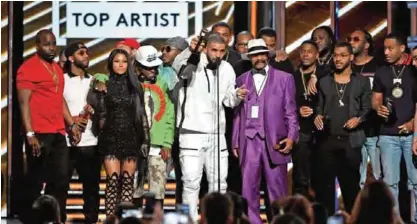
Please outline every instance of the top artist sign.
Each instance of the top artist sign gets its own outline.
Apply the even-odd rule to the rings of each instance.
[[[67,38],[125,38],[130,37],[153,38],[168,38],[177,36],[188,37],[188,4],[185,2],[159,2],[154,3],[134,2],[67,2]]]

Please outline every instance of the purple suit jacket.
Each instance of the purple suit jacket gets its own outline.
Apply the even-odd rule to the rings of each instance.
[[[273,164],[277,165],[289,163],[291,159],[290,155],[285,155],[273,149],[273,146],[279,142],[282,138],[287,137],[295,141],[297,140],[299,128],[297,117],[295,97],[296,90],[293,75],[274,69],[270,65],[268,72],[268,76],[262,94],[265,94],[262,101],[259,106],[264,107],[264,121],[265,133],[268,151]],[[246,101],[252,94],[256,94],[256,90],[251,72],[249,71],[240,76],[236,81],[237,86],[245,85],[249,92],[244,101],[234,110],[233,135],[233,148],[239,148],[239,156],[241,164],[244,163],[246,152],[245,131],[247,114],[251,111]]]

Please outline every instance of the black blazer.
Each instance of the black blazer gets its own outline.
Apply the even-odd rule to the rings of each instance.
[[[371,101],[371,91],[370,82],[368,78],[357,74],[352,72],[350,83],[351,81],[351,85],[349,89],[349,119],[355,117],[360,117],[362,123],[356,128],[350,131],[349,132],[349,141],[352,148],[362,147],[366,139],[365,133],[361,124],[366,120],[367,114],[372,110]],[[328,114],[328,106],[332,100],[332,96],[334,96],[335,84],[334,75],[329,75],[324,77],[319,80],[319,84],[318,103],[316,109],[318,115],[322,115],[325,119]]]

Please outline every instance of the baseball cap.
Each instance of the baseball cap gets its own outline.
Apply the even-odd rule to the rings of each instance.
[[[161,65],[163,62],[159,58],[158,52],[156,48],[150,45],[146,45],[148,46],[143,46],[138,49],[135,57],[137,62],[138,62],[142,65],[148,67],[155,67]]]
[[[78,42],[74,42],[68,45],[65,49],[64,53],[67,58],[71,56],[80,49],[85,48],[83,49],[87,49],[87,48],[83,42],[82,42],[76,41]]]
[[[134,49],[138,49],[140,46],[140,44],[136,39],[132,38],[125,38],[124,40],[120,41],[116,44],[116,46],[123,45],[125,45],[130,47]]]

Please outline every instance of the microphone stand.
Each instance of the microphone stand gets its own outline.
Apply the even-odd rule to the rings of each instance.
[[[219,69],[221,61],[221,58],[220,60],[216,60],[216,63],[217,67],[215,71],[215,75],[217,83],[217,126],[217,158],[218,164],[217,162],[218,168],[217,166],[218,172],[218,177],[217,181],[218,187],[218,192],[221,193],[221,188],[220,190],[221,183],[220,176],[221,178],[220,169],[221,169],[220,162],[220,151],[221,153],[220,144],[220,101],[220,95],[219,86],[220,88],[219,79]]]

